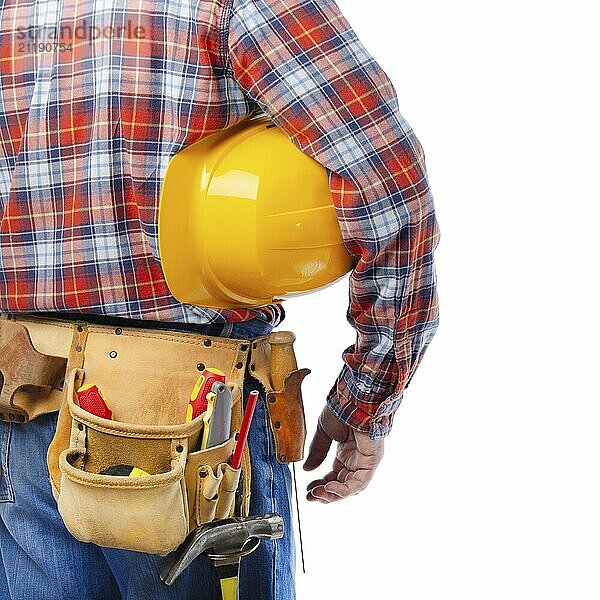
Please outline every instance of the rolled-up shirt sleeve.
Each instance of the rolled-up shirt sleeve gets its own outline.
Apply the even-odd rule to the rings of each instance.
[[[296,146],[322,164],[328,171],[331,192],[345,246],[357,261],[349,280],[349,304],[346,317],[357,333],[355,343],[343,352],[343,367],[326,400],[335,414],[354,429],[368,433],[372,439],[388,436],[396,409],[438,325],[438,304],[433,253],[440,237],[421,144],[400,113],[394,86],[383,70],[369,54],[333,0],[232,0],[223,38],[224,57],[232,78],[289,137]]]

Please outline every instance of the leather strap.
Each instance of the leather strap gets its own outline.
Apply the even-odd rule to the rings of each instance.
[[[0,394],[0,419],[6,421],[27,422],[39,414],[35,412],[36,399],[47,399],[53,389],[57,389],[64,377],[67,363],[66,358],[40,352],[34,347],[28,330],[23,324],[4,318],[0,322],[0,373],[2,388]],[[48,408],[48,403],[42,401],[41,404]],[[54,406],[55,398],[50,404]]]
[[[256,339],[252,345],[249,368],[254,377],[262,384],[266,391],[269,420],[275,443],[277,460],[282,464],[301,461],[304,456],[304,447],[306,436],[306,429],[301,388],[302,381],[311,371],[307,369],[298,369],[293,344],[295,337],[292,332],[272,332],[267,336]]]

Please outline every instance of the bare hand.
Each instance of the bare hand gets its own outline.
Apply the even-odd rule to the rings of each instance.
[[[338,444],[332,470],[322,478],[312,481],[307,487],[307,500],[325,503],[334,502],[359,493],[368,486],[383,456],[384,450],[384,439],[370,440],[367,434],[356,431],[340,421],[326,405],[319,418],[317,429],[310,446],[309,453],[303,468],[307,471],[312,471],[324,462],[333,440]]]

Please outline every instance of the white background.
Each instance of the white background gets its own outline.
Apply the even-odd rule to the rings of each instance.
[[[337,0],[364,44],[395,83],[402,111],[424,146],[442,237],[437,253],[441,325],[399,409],[383,462],[369,490],[351,499],[329,506],[308,504],[302,491],[312,477],[298,469],[308,575],[298,574],[299,599],[398,598],[403,600],[600,599],[600,394],[598,390],[598,158],[599,119],[597,17],[592,15],[593,2],[513,1],[498,3],[459,0],[447,1]],[[304,385],[309,439],[325,397],[341,366],[341,351],[354,341],[354,333],[345,320],[348,287],[345,281],[323,292],[288,302],[286,328],[296,331],[300,366],[314,369]]]

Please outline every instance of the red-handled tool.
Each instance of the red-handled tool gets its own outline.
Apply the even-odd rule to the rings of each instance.
[[[258,391],[255,390],[250,392],[247,402],[236,445],[230,465],[234,469],[239,469],[241,465],[242,455],[248,437],[250,426],[256,406],[259,395]]]
[[[219,382],[225,383],[225,374],[220,370],[213,368],[205,368],[202,374],[198,379],[191,394],[189,404],[187,410],[186,422],[192,421],[201,414],[206,412],[208,408],[209,398],[209,394],[211,394],[211,390],[214,383]]]
[[[78,403],[81,408],[94,415],[110,420],[113,418],[112,412],[104,396],[98,387],[93,384],[81,386],[76,392]]]

